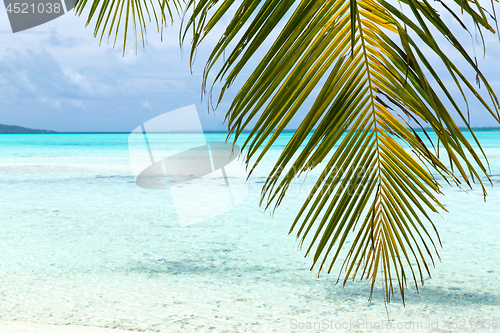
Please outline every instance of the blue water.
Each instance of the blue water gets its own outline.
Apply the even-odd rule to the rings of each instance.
[[[0,320],[25,321],[49,324],[69,324],[151,331],[176,332],[292,331],[292,320],[304,322],[327,319],[340,322],[360,318],[374,321],[387,318],[381,289],[377,289],[372,303],[368,303],[369,287],[365,282],[351,282],[344,288],[335,284],[337,273],[318,275],[309,271],[311,262],[297,246],[294,235],[287,235],[292,221],[307,194],[297,186],[273,216],[259,207],[260,190],[267,173],[292,134],[288,133],[281,137],[261,166],[248,181],[248,196],[235,208],[201,223],[184,228],[179,226],[174,205],[168,191],[145,190],[136,186],[130,165],[127,134],[32,134],[0,135]],[[438,263],[418,295],[410,285],[405,309],[397,298],[389,307],[392,321],[438,322],[443,329],[447,319],[488,320],[499,319],[500,289],[500,219],[497,208],[500,201],[500,131],[485,131],[476,133],[489,159],[494,188],[488,187],[488,200],[484,204],[482,193],[477,188],[467,194],[453,187],[445,187],[442,201],[450,212],[433,216],[444,246],[440,251],[442,263]],[[189,134],[167,134],[176,148],[191,148]],[[225,141],[225,134],[206,134],[207,141]]]

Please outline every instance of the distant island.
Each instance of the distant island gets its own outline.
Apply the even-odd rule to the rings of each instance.
[[[0,133],[57,133],[54,131],[25,128],[20,126],[16,126],[6,125],[0,124]]]

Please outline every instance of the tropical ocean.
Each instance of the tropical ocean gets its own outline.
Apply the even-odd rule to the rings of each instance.
[[[248,195],[235,207],[205,221],[184,227],[180,226],[172,198],[168,191],[142,189],[135,184],[128,149],[128,134],[0,134],[0,321],[85,326],[151,332],[316,332],[320,329],[305,329],[317,322],[324,324],[322,331],[412,331],[500,331],[500,322],[500,131],[478,131],[477,135],[489,159],[494,189],[489,186],[486,204],[477,184],[469,193],[445,185],[441,200],[450,212],[432,215],[443,243],[438,262],[418,294],[409,282],[405,308],[397,296],[386,310],[380,283],[376,289],[372,302],[368,302],[370,288],[365,281],[349,282],[344,288],[336,283],[338,270],[330,275],[309,270],[312,260],[298,249],[294,234],[288,235],[289,228],[307,193],[297,185],[273,216],[259,206],[260,191],[266,176],[291,134],[283,134],[268,157],[247,182]],[[162,134],[181,149],[192,149],[190,134]],[[225,141],[225,134],[204,134],[208,142]],[[389,319],[393,328],[376,326]]]

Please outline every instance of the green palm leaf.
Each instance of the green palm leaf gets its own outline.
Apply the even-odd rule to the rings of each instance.
[[[86,23],[87,27],[95,18],[94,37],[99,36],[101,43],[104,38],[107,31],[107,40],[114,36],[114,45],[116,45],[117,39],[122,28],[123,37],[123,52],[125,52],[129,29],[131,27],[137,50],[137,36],[140,34],[143,46],[145,45],[147,30],[147,22],[154,21],[158,31],[167,23],[167,19],[173,21],[174,15],[174,11],[180,13],[182,9],[180,0],[171,0],[170,3],[166,0],[149,1],[145,0],[94,0],[89,4],[88,0],[77,0],[75,6],[75,13],[80,16],[86,7],[90,6]]]
[[[429,213],[447,209],[438,200],[442,181],[452,184],[479,182],[485,196],[486,192],[481,177],[489,178],[481,157],[487,158],[469,125],[468,112],[463,111],[450,89],[457,89],[468,110],[468,98],[475,99],[500,123],[499,100],[472,58],[439,15],[439,10],[450,13],[466,33],[470,33],[464,21],[470,18],[482,39],[484,32],[495,33],[491,23],[497,24],[493,4],[493,16],[475,0],[454,0],[458,10],[440,0],[433,2],[434,8],[428,1],[400,0],[398,9],[385,0],[339,1],[315,0],[241,0],[189,0],[184,5],[177,0],[173,0],[174,9],[185,9],[181,40],[192,37],[191,63],[198,45],[218,26],[223,25],[231,8],[236,8],[208,59],[203,78],[203,88],[212,98],[215,82],[223,81],[217,104],[254,57],[271,40],[272,45],[237,93],[226,116],[230,132],[236,141],[245,129],[252,128],[243,146],[247,164],[254,170],[307,100],[315,100],[280,156],[262,189],[262,202],[267,208],[279,206],[293,180],[317,167],[322,172],[289,230],[296,233],[301,246],[307,244],[306,254],[313,257],[312,269],[332,271],[335,264],[341,265],[339,279],[344,283],[357,277],[367,280],[373,288],[378,277],[382,280],[387,303],[397,287],[403,299],[408,278],[417,286],[430,271],[429,264],[434,265],[439,237]],[[130,20],[137,37],[138,25],[144,42],[147,16],[152,12],[158,27],[173,15],[166,0],[160,0],[158,11],[152,2],[136,0],[93,0],[87,24],[96,16],[95,35],[114,32],[116,42],[123,13],[125,13],[125,40]],[[473,72],[485,91],[482,95],[441,48],[435,35],[445,38]],[[474,150],[451,116],[452,109],[465,122],[479,149]],[[429,59],[431,55],[439,60],[439,68],[447,72],[453,84],[445,84]],[[438,144],[432,142],[423,125],[435,133]],[[80,0],[76,11],[81,14],[88,1]],[[421,126],[423,138],[409,124]],[[449,162],[450,168],[440,158],[440,148]],[[212,72],[216,74],[211,83],[207,81]]]
[[[216,67],[225,51],[230,51],[212,82],[224,81],[218,103],[244,67],[285,19],[285,25],[269,50],[240,89],[225,118],[236,141],[252,120],[256,122],[243,146],[251,173],[308,98],[315,98],[314,103],[281,155],[263,187],[262,200],[266,207],[279,206],[293,179],[317,167],[322,167],[322,173],[289,230],[296,231],[301,246],[307,242],[306,255],[313,254],[313,267],[330,271],[340,259],[343,283],[358,276],[369,281],[372,287],[381,273],[386,300],[390,301],[395,281],[404,301],[404,288],[410,275],[417,288],[437,254],[437,246],[428,229],[436,230],[428,213],[446,209],[437,198],[441,186],[432,174],[432,169],[445,181],[460,184],[460,178],[470,186],[470,180],[477,180],[487,195],[480,176],[488,176],[480,157],[463,135],[445,106],[447,101],[467,124],[466,116],[421,49],[423,44],[436,54],[466,101],[466,94],[471,94],[499,121],[497,98],[479,69],[433,7],[426,1],[403,1],[405,12],[384,1],[290,1],[269,0],[261,2],[243,1],[208,59],[203,82],[206,88],[208,76]],[[185,23],[185,30],[194,29],[192,57],[198,45],[222,19],[233,1],[200,0],[187,2],[192,13]],[[441,49],[432,34],[436,31],[444,36],[477,74],[489,96],[489,104],[484,99]],[[403,118],[432,128],[457,175],[444,164]],[[485,10],[475,1],[458,2],[466,15],[472,17],[478,29],[494,32],[487,19]],[[459,15],[443,4],[464,27]],[[353,231],[355,236],[350,246],[346,241]],[[433,87],[429,82],[429,77],[437,82]],[[342,257],[341,250],[347,247],[348,251]],[[411,20],[404,12],[412,13]],[[213,83],[208,92],[213,93]]]

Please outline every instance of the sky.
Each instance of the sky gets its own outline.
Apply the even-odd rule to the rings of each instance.
[[[223,124],[225,114],[236,91],[230,90],[215,113],[207,108],[206,98],[201,101],[201,87],[203,66],[209,51],[216,41],[216,35],[206,40],[199,49],[196,61],[191,74],[188,58],[190,45],[185,45],[182,52],[178,40],[178,26],[169,27],[164,32],[162,40],[151,24],[146,48],[135,53],[132,41],[123,56],[121,42],[114,49],[112,44],[105,41],[99,46],[99,40],[92,36],[92,27],[85,28],[85,19],[74,15],[73,11],[45,24],[22,32],[12,33],[4,6],[0,10],[0,124],[14,125],[65,132],[129,132],[149,119],[178,108],[196,104],[204,131],[219,131],[227,129],[227,124]],[[500,43],[497,36],[487,36],[487,56],[482,59],[482,47],[476,43],[475,47],[480,59],[480,65],[492,85],[500,92]],[[493,119],[476,103],[471,103],[472,126],[495,126]],[[472,53],[472,39],[463,33],[464,43]],[[300,113],[290,126],[297,126],[301,119]],[[452,27],[459,25],[444,14]],[[473,81],[475,73],[465,72],[468,78]],[[251,73],[246,70],[240,79]],[[308,110],[304,109],[302,115]]]
[[[183,55],[179,46],[177,26],[165,29],[163,39],[153,28],[148,37],[148,43],[145,49],[139,47],[136,55],[132,40],[123,56],[121,42],[114,49],[112,44],[105,41],[99,47],[99,40],[93,37],[91,28],[85,28],[85,18],[75,16],[72,11],[54,20],[24,32],[12,33],[5,10],[2,6],[0,12],[0,123],[55,131],[100,132],[117,131],[124,132],[131,131],[145,121],[171,110],[195,104],[205,130],[223,130],[224,111],[208,112],[206,100],[201,101],[201,75],[204,63],[198,61],[191,74],[188,55]],[[189,44],[184,47],[184,52],[188,52]],[[228,104],[220,105],[227,110]]]

